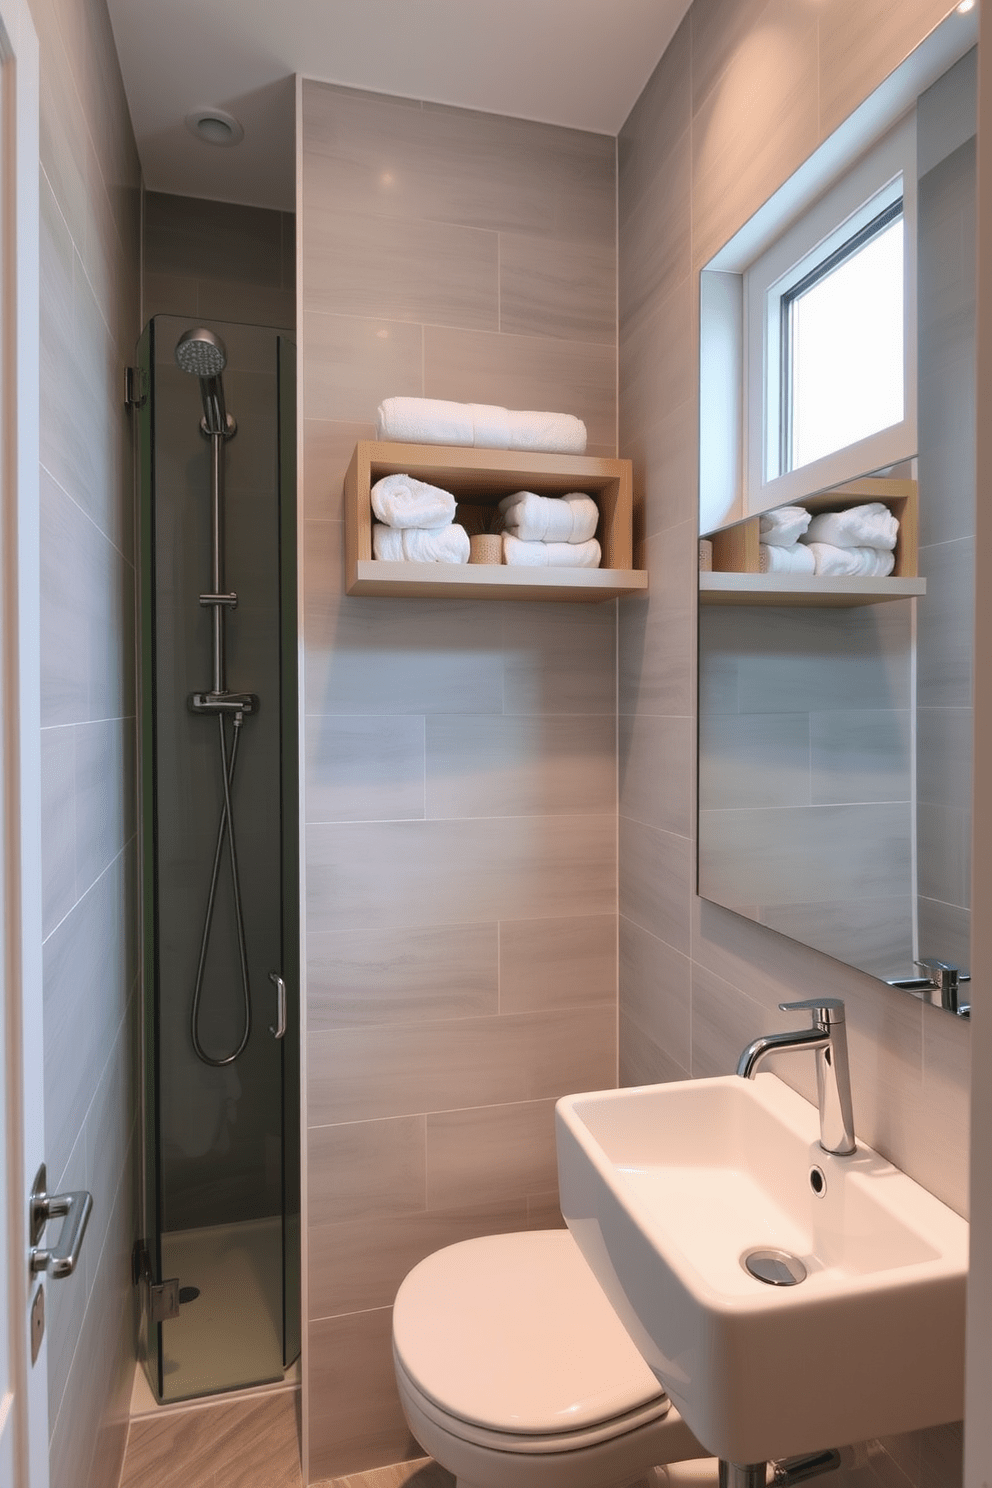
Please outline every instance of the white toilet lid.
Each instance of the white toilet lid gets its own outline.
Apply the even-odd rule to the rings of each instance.
[[[393,1342],[402,1366],[421,1392],[452,1416],[498,1431],[543,1434],[577,1431],[664,1398],[664,1391],[637,1351],[567,1230],[495,1235],[455,1244],[428,1257],[410,1272],[397,1293],[393,1318]]]

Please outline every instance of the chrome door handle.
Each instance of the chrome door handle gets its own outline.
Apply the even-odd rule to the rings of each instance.
[[[92,1195],[87,1191],[76,1191],[50,1196],[46,1191],[46,1170],[43,1164],[36,1178],[30,1201],[30,1246],[29,1257],[31,1274],[35,1275],[47,1272],[53,1279],[63,1279],[71,1275],[76,1268],[83,1239],[92,1208]],[[57,1244],[51,1248],[41,1247],[38,1243],[47,1222],[58,1217],[63,1219]]]
[[[280,1040],[284,1037],[286,1030],[286,986],[283,978],[277,972],[269,972],[269,980],[276,986],[277,998],[277,1021],[275,1025],[270,1025],[269,1031],[275,1039]]]

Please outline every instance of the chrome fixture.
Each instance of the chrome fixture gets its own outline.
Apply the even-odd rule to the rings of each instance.
[[[720,1460],[718,1472],[719,1488],[767,1488],[789,1488],[835,1470],[843,1465],[840,1453],[835,1448],[765,1464],[737,1465]]]
[[[217,717],[223,800],[221,809],[192,1000],[190,1028],[194,1051],[203,1063],[217,1068],[231,1063],[245,1050],[251,1033],[251,1008],[247,951],[231,796],[243,717],[258,710],[258,697],[250,693],[230,693],[226,684],[225,612],[237,608],[237,593],[226,591],[224,577],[224,443],[236,433],[236,421],[226,411],[221,375],[228,359],[222,339],[202,326],[185,332],[175,347],[177,366],[199,379],[204,413],[199,427],[211,443],[211,591],[199,594],[199,606],[212,609],[212,686],[209,692],[194,692],[189,699],[190,711]],[[243,1000],[243,1032],[234,1050],[214,1058],[203,1048],[199,1034],[200,1007],[224,843],[228,846]],[[224,718],[233,718],[230,748]]]
[[[92,1195],[86,1191],[73,1191],[55,1195],[47,1194],[47,1167],[43,1163],[36,1176],[30,1197],[29,1214],[29,1263],[32,1276],[47,1273],[54,1279],[65,1279],[74,1272],[92,1208]],[[45,1249],[38,1245],[47,1222],[58,1217],[64,1220],[56,1246]]]
[[[752,1079],[767,1056],[787,1050],[814,1050],[816,1054],[817,1085],[820,1123],[820,1146],[829,1153],[842,1156],[856,1152],[844,1005],[842,999],[816,998],[778,1004],[782,1011],[810,1010],[813,1016],[812,1027],[805,1029],[758,1037],[744,1049],[738,1062],[736,1073],[744,1079]]]
[[[961,984],[971,981],[970,973],[962,971],[957,965],[935,958],[924,958],[916,961],[916,965],[925,970],[926,975],[921,977],[893,978],[888,979],[888,985],[909,991],[934,1005],[954,1013],[959,1017],[970,1018],[970,1002],[961,1000]]]

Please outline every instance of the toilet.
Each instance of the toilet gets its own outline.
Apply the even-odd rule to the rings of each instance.
[[[649,1475],[655,1487],[717,1483],[717,1467],[690,1431],[635,1348],[567,1229],[494,1235],[461,1242],[430,1255],[410,1272],[399,1288],[393,1314],[393,1355],[400,1399],[411,1432],[426,1452],[458,1478],[458,1488],[613,1488]],[[666,1466],[684,1461],[685,1470]]]

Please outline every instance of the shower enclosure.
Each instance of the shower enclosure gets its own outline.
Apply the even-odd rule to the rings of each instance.
[[[144,986],[143,1111],[144,1115],[143,1240],[135,1256],[146,1370],[157,1399],[169,1401],[278,1380],[299,1350],[299,1166],[298,869],[296,749],[295,348],[289,338],[271,329],[156,316],[139,342],[135,395],[140,435],[141,752]]]

